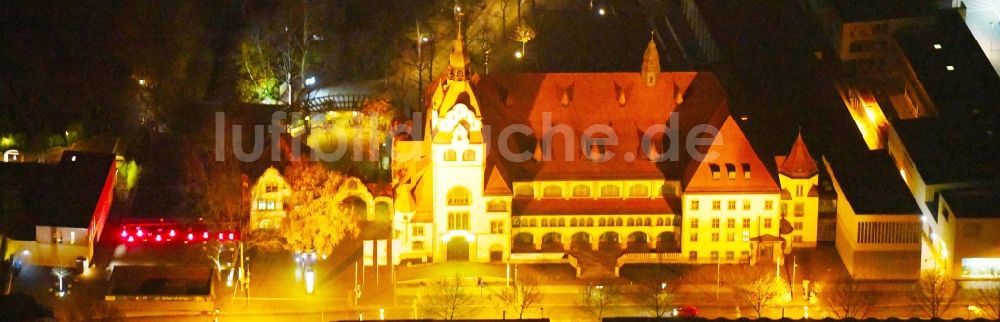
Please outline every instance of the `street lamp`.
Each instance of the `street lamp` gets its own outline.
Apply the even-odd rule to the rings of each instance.
[[[311,86],[315,84],[316,83],[316,79],[313,75],[313,77],[310,77],[305,80],[305,85],[307,86]]]
[[[606,13],[605,9],[601,8],[599,10],[598,8],[598,13],[600,16],[604,16]]]

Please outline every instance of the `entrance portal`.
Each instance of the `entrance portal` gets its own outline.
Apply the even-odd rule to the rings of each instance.
[[[469,257],[469,251],[470,245],[464,236],[454,236],[447,242],[447,255],[446,260],[451,261],[468,261]]]

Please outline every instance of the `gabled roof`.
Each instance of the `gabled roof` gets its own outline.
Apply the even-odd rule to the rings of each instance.
[[[746,192],[750,193],[759,192],[769,192],[778,193],[779,189],[773,177],[760,159],[735,121],[731,116],[727,116],[718,133],[707,150],[704,161],[694,161],[689,164],[684,180],[684,192]],[[750,171],[749,178],[745,177],[744,167],[748,167]],[[730,173],[735,169],[735,176],[730,180]]]
[[[809,178],[815,175],[819,172],[815,161],[811,156],[803,140],[800,131],[788,155],[782,160],[778,161],[778,167],[779,173],[783,174],[791,178]]]
[[[484,195],[511,195],[512,192],[509,180],[507,180],[505,176],[495,161],[488,160],[485,167],[484,176],[486,180],[484,184]]]

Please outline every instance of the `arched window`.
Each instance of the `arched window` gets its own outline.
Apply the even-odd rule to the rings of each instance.
[[[476,155],[474,151],[472,149],[468,149],[463,152],[463,161],[473,161],[476,159]]]
[[[471,194],[467,188],[461,187],[454,187],[448,191],[447,196],[447,205],[452,206],[466,206],[470,205]]]
[[[512,227],[520,227],[520,218],[518,217],[513,217],[511,223]]]
[[[444,161],[456,161],[457,155],[456,151],[452,150],[446,150],[444,153]]]
[[[521,185],[516,188],[516,192],[515,195],[521,197],[533,197],[533,187],[529,185]]]
[[[651,226],[652,221],[651,218],[645,218],[644,222],[644,226]]]
[[[555,198],[562,197],[562,189],[560,186],[554,185],[549,185],[543,188],[543,197],[550,198]]]
[[[620,189],[618,186],[614,185],[606,185],[601,188],[601,197],[620,197]]]
[[[570,226],[572,227],[576,227],[577,225],[577,220],[576,218],[572,218],[570,221]]]
[[[560,227],[564,227],[565,225],[565,219],[563,218],[559,218],[558,221],[558,226]]]
[[[531,220],[530,218],[530,227],[536,227],[537,225],[537,223],[536,219],[532,218]]]
[[[541,221],[541,227],[548,227],[549,222],[547,218],[542,218]]]
[[[617,218],[615,221],[615,225],[618,226],[622,226],[623,222],[623,221],[621,218]]]
[[[573,197],[582,198],[586,198],[591,197],[590,192],[590,187],[585,185],[577,185],[573,187],[572,194]]]
[[[598,226],[604,226],[606,225],[606,221],[605,218],[600,218],[598,221]]]
[[[587,225],[588,227],[592,227],[594,226],[594,222],[592,218],[588,218],[587,221]]]
[[[634,226],[635,224],[635,220],[632,218],[628,218],[627,222],[627,226]]]
[[[505,212],[507,209],[507,203],[505,200],[501,199],[492,199],[494,200],[490,200],[487,204],[487,211],[492,212]]]
[[[629,196],[632,197],[648,197],[649,195],[649,190],[647,186],[643,184],[635,184],[630,187],[629,192]]]
[[[657,226],[662,226],[664,225],[664,221],[663,218],[657,218],[656,223]]]

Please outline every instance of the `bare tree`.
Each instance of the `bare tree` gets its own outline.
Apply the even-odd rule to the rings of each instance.
[[[990,280],[985,282],[978,291],[977,306],[988,314],[988,318],[1000,320],[1000,274],[994,272]]]
[[[936,269],[932,269],[923,271],[912,292],[911,299],[921,310],[932,318],[940,318],[944,313],[952,304],[955,298],[959,288],[956,282],[942,270]]]
[[[614,281],[606,280],[596,285],[588,285],[581,293],[581,303],[585,312],[591,315],[595,320],[600,321],[605,317],[610,306],[615,303],[621,300],[622,294],[619,286]]]
[[[737,286],[737,291],[742,301],[746,304],[754,309],[758,320],[762,315],[762,311],[770,308],[779,306],[790,300],[789,287],[786,282],[779,277],[768,275],[763,275],[745,284]]]
[[[849,278],[845,278],[837,282],[823,285],[820,294],[821,305],[839,319],[862,319],[866,317],[874,305],[876,300],[875,294],[862,289],[859,283]]]
[[[510,309],[517,314],[519,320],[529,311],[533,309],[541,302],[542,294],[539,288],[537,280],[531,277],[522,277],[515,283],[501,289],[500,293],[496,295],[496,299],[500,302],[500,305],[506,309]]]
[[[651,312],[658,318],[664,317],[667,313],[671,311],[674,306],[676,297],[675,298],[676,290],[680,287],[679,281],[663,282],[658,282],[654,280],[650,280],[641,283],[630,293],[634,300],[642,307],[647,309]]]
[[[460,277],[457,276],[450,279],[446,278],[436,282],[424,288],[424,293],[419,302],[419,306],[428,314],[443,319],[452,320],[458,317],[466,316],[474,312],[475,297],[466,289],[462,285]]]

